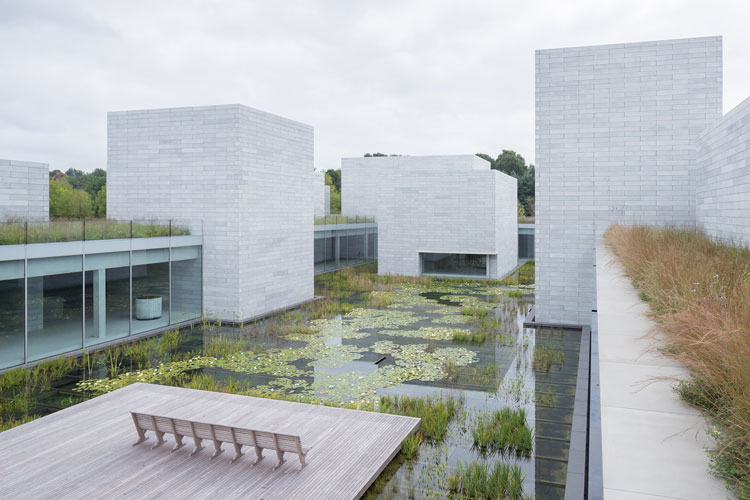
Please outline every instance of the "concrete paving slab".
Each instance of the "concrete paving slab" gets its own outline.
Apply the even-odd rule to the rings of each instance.
[[[654,331],[654,323],[647,318],[648,306],[642,301],[612,254],[601,242],[597,247],[597,298],[604,496],[608,500],[657,500],[671,499],[706,500],[731,498],[722,481],[708,473],[709,459],[705,450],[714,444],[705,431],[706,421],[697,410],[683,403],[671,389],[673,382],[662,380],[648,384],[652,380],[662,377],[686,377],[687,371],[677,361],[660,353],[657,348],[662,345]]]
[[[685,368],[679,367],[600,362],[600,392],[602,405],[624,408],[670,412],[686,414],[694,414],[695,410],[674,397],[672,388],[678,379],[686,379],[688,373]]]

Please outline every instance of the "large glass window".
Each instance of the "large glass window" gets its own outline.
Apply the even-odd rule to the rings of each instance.
[[[117,253],[95,254],[86,255],[85,262],[86,271],[85,275],[86,325],[86,345],[93,345],[127,336],[130,331],[130,283],[129,252],[119,252]]]
[[[172,248],[171,255],[172,262],[171,266],[172,288],[171,286],[172,315],[171,324],[201,317],[202,304],[202,280],[201,247],[196,246]]]
[[[318,273],[322,272],[326,270],[326,238],[322,237],[318,237],[317,232],[314,241],[314,272]]]
[[[523,233],[519,233],[518,238],[518,255],[519,259],[534,259],[534,236],[533,232],[529,234]]]
[[[473,277],[487,277],[487,256],[483,254],[458,254],[436,253],[422,253],[422,271],[424,275],[443,275]]]
[[[156,249],[133,251],[132,282],[133,288],[132,292],[133,302],[132,315],[133,333],[139,333],[169,325],[169,249]]]
[[[0,368],[23,364],[24,358],[24,261],[0,261]]]
[[[340,243],[342,266],[358,265],[365,262],[365,235],[361,234],[360,235],[344,236],[340,236],[341,243]]]
[[[82,256],[72,256],[32,259],[28,261],[28,361],[31,361],[82,348],[83,311],[83,287]]]

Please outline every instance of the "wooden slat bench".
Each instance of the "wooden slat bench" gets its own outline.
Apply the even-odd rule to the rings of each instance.
[[[202,440],[212,440],[215,449],[211,459],[222,453],[222,443],[228,443],[233,445],[235,452],[233,463],[243,455],[242,446],[251,446],[255,449],[256,459],[252,465],[259,463],[263,458],[263,449],[271,449],[276,451],[278,462],[273,468],[274,471],[285,462],[284,453],[297,453],[302,469],[306,464],[304,459],[310,447],[302,447],[299,436],[213,424],[136,412],[130,413],[138,434],[138,440],[133,447],[147,440],[146,431],[153,431],[157,440],[152,449],[157,447],[164,443],[164,434],[168,433],[174,435],[175,445],[171,451],[172,453],[183,446],[183,437],[192,437],[196,448],[189,454],[191,456],[203,449]]]

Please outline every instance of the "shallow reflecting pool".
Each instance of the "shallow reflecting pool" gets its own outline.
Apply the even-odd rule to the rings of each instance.
[[[419,283],[379,282],[370,293],[356,291],[369,288],[349,274],[346,287],[330,276],[320,279],[318,291],[329,297],[314,304],[255,324],[230,326],[210,322],[98,353],[75,361],[51,362],[39,369],[7,374],[0,378],[1,416],[4,425],[28,415],[42,415],[137,381],[298,400],[379,411],[394,408],[394,395],[450,399],[456,407],[446,419],[446,432],[428,429],[389,465],[364,498],[430,498],[465,497],[475,472],[486,464],[490,473],[496,462],[509,465],[510,474],[518,474],[524,498],[563,498],[580,342],[578,331],[524,329],[521,324],[533,301],[533,295],[520,296],[519,287],[456,281],[423,281]],[[516,430],[506,420],[511,413],[521,420]],[[464,476],[456,475],[460,463]],[[511,409],[502,415],[494,410]]]

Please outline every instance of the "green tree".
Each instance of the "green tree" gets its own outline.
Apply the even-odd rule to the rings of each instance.
[[[341,173],[340,169],[330,169],[325,172],[330,179],[331,183],[326,182],[326,184],[331,185],[340,192],[341,190]]]
[[[91,198],[86,191],[75,189],[67,182],[60,182],[50,181],[49,199],[50,211],[50,217],[54,218],[61,217],[78,218],[85,217],[89,217],[93,215],[93,206]]]
[[[101,188],[94,199],[93,204],[94,214],[98,217],[106,217],[106,185],[101,187]]]
[[[533,164],[527,165],[525,159],[519,154],[512,150],[503,150],[501,154],[494,158],[486,154],[481,153],[477,153],[477,156],[486,160],[490,163],[491,168],[498,170],[517,179],[517,198],[527,216],[533,216],[534,212],[534,208],[533,203],[535,195],[535,172]]]
[[[341,214],[341,193],[332,186],[330,194],[330,213],[335,214]]]
[[[511,150],[503,150],[496,160],[493,168],[519,179],[525,175],[528,168],[524,158],[520,155]]]

